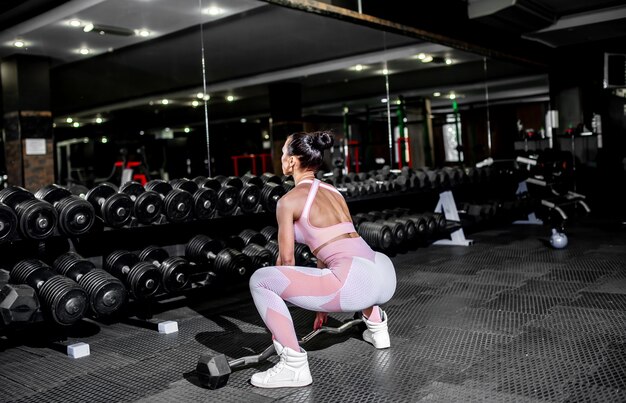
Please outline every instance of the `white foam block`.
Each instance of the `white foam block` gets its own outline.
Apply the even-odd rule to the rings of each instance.
[[[90,355],[90,348],[89,344],[81,342],[70,345],[67,346],[67,355],[74,359],[79,358],[85,357]]]
[[[173,333],[178,332],[178,325],[176,321],[165,321],[158,324],[158,329],[159,333],[165,334],[169,334]]]

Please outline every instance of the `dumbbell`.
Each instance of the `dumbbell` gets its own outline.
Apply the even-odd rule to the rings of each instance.
[[[10,273],[12,282],[18,284],[26,284],[35,289],[39,300],[45,313],[56,323],[62,325],[71,325],[83,318],[88,306],[88,296],[85,290],[81,286],[71,279],[55,273],[50,267],[40,260],[34,259],[27,259],[19,262],[14,266]]]
[[[150,245],[143,249],[138,255],[140,260],[151,263],[158,268],[161,274],[161,283],[167,292],[172,292],[179,291],[186,288],[189,284],[189,280],[194,269],[188,260],[178,256],[170,257],[169,253],[164,249],[154,245]]]
[[[228,245],[240,251],[251,258],[253,268],[265,267],[275,262],[272,253],[264,247],[266,245],[267,241],[264,235],[257,231],[250,229],[244,229],[236,236],[229,237]]]
[[[129,195],[122,193],[118,193],[117,189],[114,185],[105,182],[98,185],[87,192],[86,199],[93,207],[97,215],[101,217],[105,224],[113,228],[119,228],[129,223],[132,217],[133,206],[133,202]]]
[[[4,270],[0,270],[0,327],[9,325],[12,323],[28,323],[38,321],[42,319],[42,315],[38,298],[35,291],[31,286],[23,284],[8,284],[10,274]]]
[[[133,202],[132,214],[138,223],[146,225],[156,222],[160,218],[164,208],[162,196],[153,191],[147,191],[139,182],[133,181],[126,182],[120,187],[119,192],[128,195]]]
[[[0,244],[8,241],[12,240],[17,232],[17,217],[12,209],[4,203],[0,203]]]
[[[264,237],[267,241],[273,240],[277,240],[278,236],[278,230],[276,227],[272,226],[266,226],[260,230],[260,232]]]
[[[248,183],[252,183],[260,188],[262,188],[265,182],[261,178],[261,177],[255,175],[248,172],[242,176],[240,178],[244,184]]]
[[[373,249],[384,252],[389,251],[394,243],[394,235],[390,227],[386,224],[382,222],[363,221],[359,224],[357,232]]]
[[[88,202],[78,196],[74,195],[67,189],[55,184],[51,184],[40,188],[35,194],[36,198],[47,202],[54,206],[58,215],[58,226],[59,232],[66,236],[77,236],[87,233],[93,226],[95,219],[95,212],[93,206]]]
[[[87,194],[89,190],[86,186],[78,184],[70,184],[69,186],[68,184],[68,189],[72,194],[80,197],[84,199],[85,199]]]
[[[217,205],[218,196],[216,191],[209,187],[201,187],[194,181],[184,178],[180,178],[169,181],[174,189],[184,190],[190,193],[193,197],[194,202],[193,209],[195,217],[199,219],[207,219],[212,217]]]
[[[264,184],[270,183],[274,183],[278,185],[282,185],[282,181],[280,177],[270,172],[265,172],[260,177]]]
[[[127,297],[127,291],[124,285],[120,280],[103,270],[96,267],[92,262],[73,252],[68,252],[59,256],[53,263],[53,268],[57,273],[76,281],[79,285],[85,289],[89,297],[89,305],[93,313],[98,316],[110,315],[120,309],[126,301]]]
[[[405,242],[406,236],[405,231],[406,233],[405,227],[402,223],[388,219],[384,218],[384,216],[381,212],[377,211],[372,211],[364,216],[366,217],[369,216],[369,222],[379,222],[388,226],[388,227],[392,232],[393,237],[392,240],[395,245],[400,245]],[[355,214],[355,217],[360,218],[365,215],[363,213]]]
[[[197,235],[188,242],[185,249],[185,256],[190,260],[198,264],[208,264],[218,277],[231,278],[241,278],[247,274],[251,265],[251,262],[249,257],[233,248],[225,247],[221,241],[213,239],[204,235]]]
[[[216,209],[220,216],[228,216],[235,212],[236,209],[239,202],[239,190],[232,186],[222,186],[222,183],[216,177],[212,178],[197,177],[193,181],[202,188],[209,188],[214,190],[217,194],[217,200]]]
[[[300,266],[312,266],[316,261],[310,249],[307,245],[301,243],[295,242],[294,247],[294,253],[295,265]],[[266,243],[265,248],[271,252],[273,260],[275,263],[279,256],[279,246],[277,241],[271,240]]]
[[[234,242],[233,244],[241,249],[250,244],[255,244],[263,246],[267,243],[266,237],[261,233],[257,231],[250,229],[243,229],[237,236],[231,237],[231,241]]]
[[[220,388],[226,385],[230,375],[234,369],[245,367],[251,364],[256,364],[265,361],[274,354],[276,353],[273,343],[261,353],[257,355],[242,357],[229,361],[224,354],[213,356],[205,353],[201,355],[197,363],[196,372],[199,380],[202,385],[212,390]],[[336,328],[328,327],[324,326],[311,332],[298,341],[299,345],[303,345],[321,333],[337,334],[341,334],[354,327],[358,327],[363,324],[363,320],[360,318],[344,323]]]
[[[161,274],[158,268],[151,263],[143,261],[135,254],[125,250],[116,250],[106,257],[104,264],[104,269],[108,272],[124,282],[133,297],[137,299],[144,299],[156,295],[161,282]]]
[[[282,185],[286,193],[295,188],[295,183],[293,179],[287,179],[282,182]]]
[[[39,200],[30,192],[22,187],[14,186],[10,186],[0,191],[0,202],[12,208],[17,218],[17,227],[21,237],[39,240],[47,238],[52,235],[59,219],[57,212],[51,204],[47,202]],[[10,221],[9,215],[5,214],[4,216]],[[9,221],[9,232],[11,226]]]
[[[243,180],[235,176],[221,177],[220,180],[223,187],[231,186],[239,190],[237,195],[238,203],[238,207],[245,213],[250,213],[254,212],[259,204],[261,195],[261,188],[251,181],[243,182]]]
[[[278,184],[272,181],[267,180],[261,190],[261,203],[265,211],[273,213],[276,212],[276,209],[278,201],[286,192],[282,184]],[[277,177],[279,180],[281,179]]]
[[[146,183],[145,189],[148,190],[154,191],[162,196],[164,205],[164,213],[170,223],[179,223],[189,220],[192,216],[193,212],[194,200],[192,194],[186,191],[178,189],[174,189],[169,183],[161,179],[155,179]]]

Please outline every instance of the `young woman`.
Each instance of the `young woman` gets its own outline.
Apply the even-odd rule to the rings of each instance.
[[[269,370],[254,374],[250,380],[253,385],[266,388],[307,386],[312,383],[306,352],[300,348],[291,317],[285,301],[300,307],[317,312],[314,327],[319,328],[327,319],[327,312],[348,312],[361,311],[367,327],[363,334],[363,339],[380,349],[390,347],[386,313],[378,306],[390,300],[395,291],[396,281],[395,270],[391,261],[386,255],[373,251],[355,230],[348,207],[342,195],[332,186],[316,179],[315,174],[322,164],[324,150],[329,149],[333,143],[333,135],[327,132],[299,133],[290,135],[283,146],[281,159],[283,174],[293,176],[296,186],[279,200],[277,209],[279,256],[275,266],[261,268],[254,273],[250,280],[251,293],[255,304],[263,320],[273,336],[273,340],[280,362]],[[306,243],[318,260],[318,268],[294,266],[294,241]]]

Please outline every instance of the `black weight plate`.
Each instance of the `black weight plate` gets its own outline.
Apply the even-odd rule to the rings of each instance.
[[[164,249],[155,245],[151,245],[144,248],[138,255],[140,260],[145,261],[152,263],[156,262],[160,263],[164,261],[169,257],[169,253]]]
[[[119,228],[125,225],[130,221],[134,204],[129,195],[122,193],[116,193],[107,198],[101,208],[102,217],[107,225],[114,228]]]
[[[175,189],[185,190],[186,191],[192,194],[193,194],[198,190],[199,186],[195,182],[185,178],[181,178],[179,179],[174,179],[169,182],[171,186]]]
[[[11,240],[14,237],[17,230],[17,218],[15,214],[11,208],[4,204],[0,202],[0,243]]]
[[[34,199],[34,195],[27,190],[21,187],[15,186],[10,186],[1,190],[0,191],[0,202],[5,204],[10,207],[14,209],[20,203],[24,201]]]
[[[104,204],[107,198],[108,198],[116,193],[116,190],[108,184],[103,183],[95,187],[88,191],[85,197],[88,202],[91,203],[95,210],[97,212],[101,211],[101,208]]]
[[[58,221],[58,216],[56,211],[50,203],[34,199],[20,203],[16,211],[18,216],[20,233],[26,238],[39,240],[47,238],[52,235]]]
[[[193,195],[194,203],[194,211],[196,218],[201,219],[205,219],[210,218],[215,210],[217,203],[218,195],[217,197],[217,192],[210,188],[201,188],[196,191]]]
[[[133,201],[135,201],[137,197],[145,192],[145,190],[143,186],[138,182],[134,181],[128,181],[121,186],[119,192],[124,193],[130,196]]]
[[[153,191],[143,191],[145,192],[137,196],[134,203],[133,210],[133,214],[139,223],[144,224],[149,224],[155,222],[161,215],[163,213],[164,207],[163,199],[161,195]]]
[[[205,179],[200,186],[203,187],[210,188],[216,191],[216,192],[219,191],[222,186],[220,181],[215,178],[205,178]]]
[[[262,180],[265,184],[270,183],[281,184],[282,182],[281,178],[278,176],[272,173],[266,172],[261,177]]]
[[[87,233],[91,228],[95,220],[95,211],[92,205],[78,196],[72,195],[60,201],[56,206],[57,211],[59,215],[59,221],[58,226],[61,232],[67,236],[75,236]]]
[[[139,262],[139,257],[133,253],[125,250],[117,250],[108,255],[104,263],[105,270],[117,277],[125,281],[128,273],[133,266]]]
[[[238,188],[236,189],[241,189],[243,186],[243,182],[239,177],[235,176],[229,176],[222,181],[222,186],[232,186]]]
[[[164,260],[162,265],[158,268],[162,276],[162,283],[166,291],[172,292],[180,290],[185,288],[189,282],[190,275],[193,271],[193,267],[186,259],[179,257],[171,257]]]
[[[261,192],[261,202],[265,210],[269,212],[275,212],[277,203],[280,198],[286,193],[282,185],[271,182],[267,182]]]
[[[188,192],[176,189],[172,189],[167,195],[164,200],[164,208],[165,214],[170,222],[177,223],[185,221],[189,219],[193,212],[193,204],[194,206],[193,196]]]
[[[171,185],[167,182],[161,179],[156,179],[150,181],[146,183],[145,188],[147,190],[151,190],[156,192],[164,196],[165,196],[173,189]]]
[[[262,188],[264,184],[263,180],[259,177],[255,175],[248,173],[244,174],[241,179],[245,183],[250,183]]]
[[[62,199],[72,195],[72,193],[68,190],[55,184],[51,184],[45,186],[41,188],[34,194],[37,199],[43,200],[49,203],[54,204]]]
[[[89,189],[85,186],[77,184],[74,184],[69,186],[69,191],[73,194],[83,198],[86,198],[86,196],[89,191]]]
[[[237,188],[230,186],[225,186],[220,188],[217,195],[218,197],[216,209],[220,214],[225,215],[231,214],[237,206],[239,201],[238,199],[239,191]]]
[[[248,182],[240,191],[239,194],[239,205],[242,211],[248,213],[253,212],[259,204],[261,193],[261,189],[257,186]]]

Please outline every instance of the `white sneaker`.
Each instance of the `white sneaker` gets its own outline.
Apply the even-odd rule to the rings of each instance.
[[[388,321],[387,315],[382,309],[380,310],[381,314],[382,322],[378,323],[371,322],[363,316],[363,319],[368,329],[363,332],[363,340],[373,345],[375,348],[379,349],[390,348],[390,338],[388,330]]]
[[[306,386],[312,384],[312,379],[308,364],[308,359],[306,351],[302,350],[297,352],[288,347],[284,347],[275,340],[273,342],[277,353],[281,360],[273,367],[266,371],[257,373],[252,375],[251,380],[252,385],[263,388],[296,387]]]

